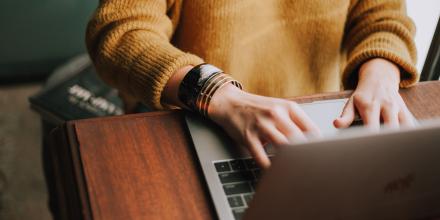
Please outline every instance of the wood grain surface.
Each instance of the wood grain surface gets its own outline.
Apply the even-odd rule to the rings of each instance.
[[[209,219],[214,214],[209,197],[204,190],[205,184],[199,177],[199,169],[193,150],[190,146],[182,117],[179,113],[161,112],[125,117],[123,119],[111,118],[100,120],[83,121],[75,124],[81,156],[84,174],[86,178],[90,204],[93,219]]]
[[[177,111],[173,112],[157,112],[84,120],[70,122],[67,126],[73,128],[77,138],[69,143],[71,152],[78,152],[77,159],[72,160],[75,165],[69,168],[75,170],[77,185],[75,191],[79,193],[84,192],[85,197],[80,195],[83,218],[88,219],[207,219],[217,218],[187,130],[181,112]],[[401,92],[410,109],[417,118],[422,119],[440,117],[440,82],[427,82]],[[302,97],[294,97],[293,100],[300,102],[309,102],[318,100],[349,97],[350,91],[339,93],[331,93]],[[61,143],[56,147],[64,147]],[[76,136],[73,134],[66,134],[70,136]]]

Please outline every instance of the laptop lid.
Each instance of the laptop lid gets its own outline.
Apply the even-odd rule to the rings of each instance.
[[[323,141],[317,141],[283,148],[275,159],[272,167],[267,172],[259,184],[255,195],[246,214],[244,219],[419,219],[434,216],[440,214],[440,121],[414,129],[408,129],[400,131],[386,131],[380,134],[354,134]]]
[[[216,211],[220,219],[234,219],[232,212],[230,208],[223,188],[214,165],[214,161],[244,158],[250,157],[249,153],[242,147],[235,144],[220,127],[208,120],[203,119],[195,114],[188,113],[185,117],[190,134],[192,138],[197,155],[208,186],[209,191],[213,200]],[[300,105],[303,109],[318,126],[322,131],[324,135],[334,135],[339,131],[332,126],[332,121],[341,114],[343,108],[347,100],[345,99],[336,99],[332,100],[320,101]],[[267,147],[268,154],[272,154],[275,149],[271,147]]]

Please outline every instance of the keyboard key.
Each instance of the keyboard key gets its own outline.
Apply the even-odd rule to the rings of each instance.
[[[253,191],[248,183],[236,183],[234,184],[229,184],[223,185],[223,189],[224,189],[226,195],[231,195],[243,193],[249,193]]]
[[[228,197],[228,200],[229,204],[231,207],[232,208],[244,206],[244,204],[243,200],[240,195],[238,196],[234,196]]]
[[[243,217],[245,210],[246,209],[235,209],[231,210],[233,211],[234,218],[237,220],[239,220]]]
[[[221,183],[225,183],[240,182],[249,181],[254,179],[252,172],[248,171],[241,171],[243,172],[239,172],[223,173],[219,174],[219,176]]]
[[[233,170],[244,170],[245,168],[245,166],[243,160],[234,160],[230,161],[231,166]]]
[[[247,194],[243,196],[247,206],[249,207],[249,205],[251,201],[253,198],[253,194]]]
[[[220,172],[231,171],[231,170],[230,166],[228,162],[217,162],[214,164],[217,171],[218,172]]]
[[[257,165],[256,161],[253,159],[247,159],[246,158],[245,163],[248,169],[255,169],[259,168]]]

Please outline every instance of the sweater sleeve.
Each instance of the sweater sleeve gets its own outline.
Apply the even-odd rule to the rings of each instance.
[[[196,65],[202,63],[202,59],[190,53],[186,53],[173,46],[170,42],[179,14],[179,0],[171,3],[164,0],[101,0],[97,9],[88,25],[86,36],[86,42],[87,48],[99,74],[104,81],[122,91],[131,95],[154,109],[163,109],[161,102],[161,94],[168,80],[176,70],[187,65]]]
[[[358,72],[360,65],[372,58],[383,58],[388,60],[400,67],[401,77],[400,87],[407,87],[412,85],[418,81],[419,75],[415,66],[416,60],[416,48],[413,40],[415,32],[415,27],[412,21],[406,14],[405,0],[359,0],[352,3],[350,7],[346,25],[344,44],[347,54],[347,63],[342,75],[342,81],[345,88],[354,88],[358,79]]]

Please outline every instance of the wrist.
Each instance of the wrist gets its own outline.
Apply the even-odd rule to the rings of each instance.
[[[180,82],[177,96],[180,102],[185,107],[189,110],[200,113],[203,116],[208,117],[209,113],[208,110],[212,99],[215,94],[224,87],[229,87],[227,86],[232,85],[242,90],[242,85],[237,81],[233,79],[230,75],[226,74],[220,69],[210,64],[202,63],[190,69]]]
[[[243,99],[246,92],[245,92],[232,84],[233,83],[228,83],[230,84],[226,85],[218,90],[216,92],[212,97],[210,105],[208,109],[208,113],[209,117],[213,119],[225,114],[225,113],[229,108],[230,110],[230,106],[234,106],[235,104],[241,102],[239,101]]]
[[[399,86],[400,80],[400,71],[398,67],[393,63],[387,60],[380,58],[375,58],[366,62],[361,66],[359,70],[359,74],[358,85],[364,82],[385,83],[392,85]]]
[[[185,107],[185,105],[179,100],[178,95],[179,86],[181,82],[185,76],[193,67],[194,66],[189,65],[181,68],[174,72],[173,74],[167,82],[162,93],[162,102],[169,105],[181,107]]]

